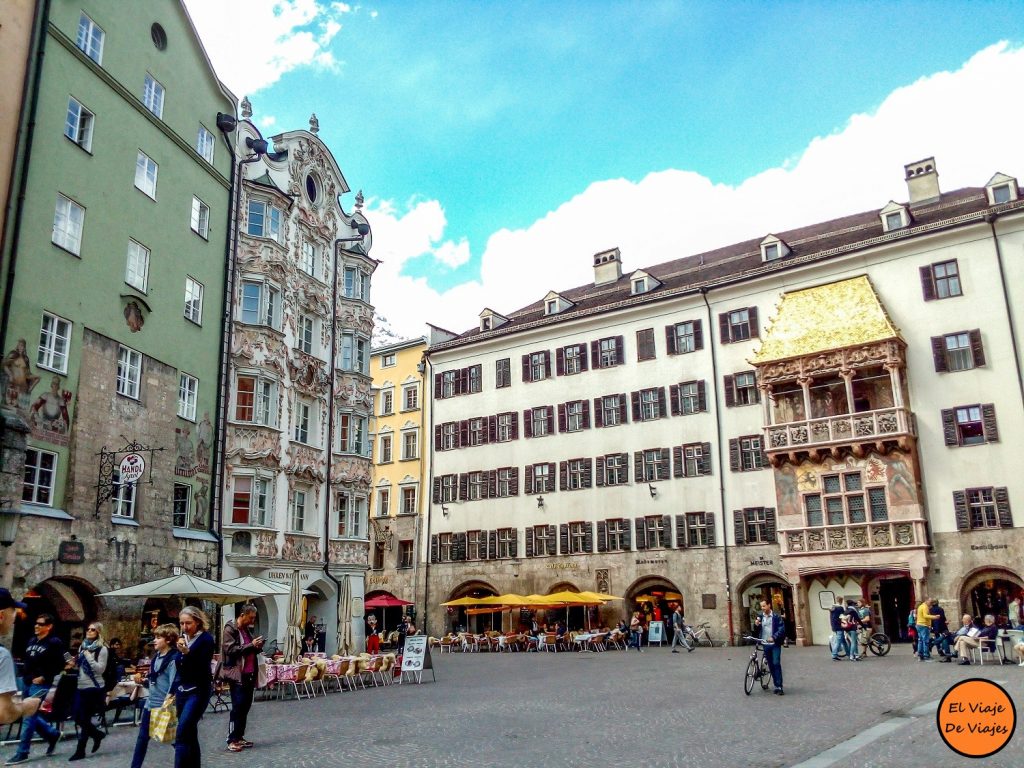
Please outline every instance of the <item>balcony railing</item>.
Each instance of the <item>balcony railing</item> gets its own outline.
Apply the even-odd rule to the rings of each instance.
[[[818,553],[825,554],[922,546],[927,546],[923,519],[859,523],[780,530],[781,554],[785,556],[814,554]]]
[[[915,434],[912,413],[905,408],[888,408],[766,426],[766,450],[770,452],[856,443]]]

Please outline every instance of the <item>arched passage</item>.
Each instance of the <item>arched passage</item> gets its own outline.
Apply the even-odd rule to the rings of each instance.
[[[495,620],[495,613],[470,614],[465,606],[446,606],[449,629],[453,631],[465,630],[477,633],[500,626]],[[491,596],[499,594],[495,587],[488,582],[474,580],[465,582],[454,588],[445,602],[464,597],[471,597],[475,598]]]
[[[1019,574],[1007,568],[996,566],[990,566],[977,569],[967,574],[963,580],[959,593],[959,597],[961,610],[974,616],[976,623],[980,621],[985,614],[993,614],[999,623],[1000,617],[1007,616],[1009,603],[1015,596],[1019,599],[1024,587],[1024,581]]]
[[[786,621],[786,632],[789,640],[795,642],[796,638],[796,615],[794,610],[793,591],[787,580],[779,574],[771,571],[757,571],[748,575],[740,584],[737,591],[741,598],[738,628],[743,634],[753,634],[753,620],[760,611],[761,600],[767,600],[776,612],[783,616]]]
[[[652,622],[661,622],[668,618],[678,605],[683,605],[684,617],[686,613],[686,598],[676,584],[666,577],[657,575],[646,575],[635,580],[627,589],[624,595],[627,614],[631,616],[633,611],[639,611],[641,619],[647,627]]]
[[[25,613],[26,620],[15,623],[12,651],[16,656],[20,656],[33,634],[34,619],[41,614],[48,614],[54,617],[54,626],[52,632],[68,645],[83,638],[85,625],[98,618],[98,607],[94,596],[98,590],[90,583],[77,577],[62,576],[44,579],[26,592],[23,599],[27,606]]]

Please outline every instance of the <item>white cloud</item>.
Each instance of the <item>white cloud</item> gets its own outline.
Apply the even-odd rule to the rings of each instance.
[[[352,9],[344,3],[334,3],[328,8],[318,6],[316,0],[186,0],[186,4],[217,74],[238,97],[252,94],[274,83],[284,74],[296,68],[307,66],[322,69],[336,69],[338,63],[328,48],[342,27],[341,17]],[[245,41],[245,56],[238,55],[240,39]]]
[[[409,337],[422,333],[425,321],[460,332],[475,326],[478,313],[485,306],[507,313],[541,298],[550,289],[563,290],[592,281],[591,255],[608,247],[621,247],[625,272],[746,239],[883,206],[891,199],[906,200],[903,164],[935,155],[943,190],[982,185],[998,170],[1024,179],[1024,145],[1014,127],[1024,123],[1024,101],[1014,96],[1024,80],[1024,49],[999,44],[977,53],[959,71],[938,73],[892,92],[872,114],[857,114],[832,135],[814,138],[803,152],[780,167],[767,169],[734,186],[716,184],[695,172],[674,169],[653,173],[636,183],[620,179],[599,181],[525,229],[496,231],[488,240],[482,259],[481,278],[438,293],[423,281],[399,274],[406,261],[428,252],[442,265],[457,267],[468,254],[468,247],[444,239],[444,209],[439,201],[417,201],[400,212],[392,202],[378,201],[366,209],[375,233],[373,255],[385,262],[374,277],[374,301],[396,330]]]
[[[260,127],[266,129],[272,128],[277,122],[276,116],[270,115],[261,115],[258,120]]]

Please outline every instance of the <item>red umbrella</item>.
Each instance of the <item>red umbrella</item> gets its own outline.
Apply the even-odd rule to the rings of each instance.
[[[388,594],[376,596],[365,601],[364,606],[367,608],[377,608],[398,607],[412,605],[412,602],[400,599]]]

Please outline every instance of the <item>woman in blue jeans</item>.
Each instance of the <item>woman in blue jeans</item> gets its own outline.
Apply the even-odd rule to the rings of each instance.
[[[198,733],[198,724],[209,702],[212,683],[212,672],[211,665],[216,643],[208,631],[209,621],[204,612],[188,605],[180,611],[179,622],[182,633],[177,642],[177,649],[180,654],[176,695],[178,722],[175,741],[175,768],[198,768],[201,764],[201,754]]]
[[[173,694],[177,673],[177,660],[179,656],[175,646],[179,638],[178,629],[172,623],[155,627],[153,643],[157,653],[151,661],[148,679],[149,694],[142,714],[131,768],[141,768],[145,760],[150,739],[149,730],[152,710],[160,708],[168,695]],[[135,683],[143,683],[141,675],[136,674]]]

